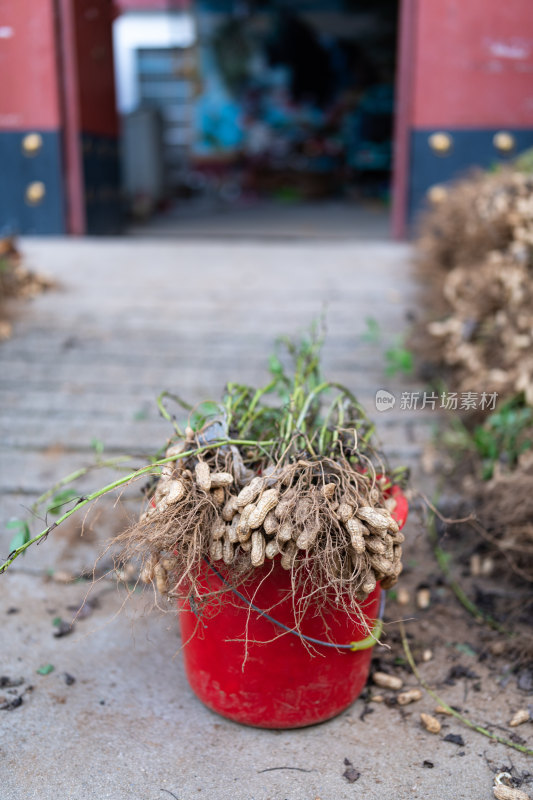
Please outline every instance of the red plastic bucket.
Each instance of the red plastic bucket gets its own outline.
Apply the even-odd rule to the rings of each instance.
[[[302,634],[316,640],[354,646],[353,650],[318,644],[310,651],[295,633],[283,633],[283,626],[294,629],[295,619],[290,590],[290,573],[282,569],[277,558],[263,566],[229,603],[214,603],[203,608],[200,619],[187,601],[180,602],[180,618],[186,674],[192,689],[203,703],[221,715],[241,723],[266,728],[297,728],[324,721],[340,713],[358,697],[368,678],[373,640],[367,640],[368,629],[361,624],[355,626],[345,613],[332,611],[326,617],[328,631],[326,635],[324,619],[309,612],[302,626]],[[379,585],[363,605],[366,622],[372,629],[379,615],[381,590]],[[222,571],[206,563],[203,580],[206,591],[219,591],[224,585]],[[394,516],[402,527],[407,516],[407,499],[396,486],[391,491],[397,502]],[[270,613],[277,622],[253,609],[250,604],[257,609],[273,609]],[[356,649],[362,639],[364,649]]]

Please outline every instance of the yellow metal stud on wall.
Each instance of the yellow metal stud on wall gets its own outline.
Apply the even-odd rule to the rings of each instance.
[[[430,147],[437,156],[447,156],[451,152],[453,141],[451,135],[445,132],[435,132],[429,136],[428,141]]]
[[[29,157],[32,157],[37,155],[41,149],[43,144],[42,137],[39,133],[30,133],[25,135],[22,141],[22,150],[24,154]]]
[[[36,181],[29,184],[26,189],[25,195],[26,203],[34,206],[40,204],[43,200],[45,196],[46,192],[46,188],[44,183],[40,181]]]
[[[435,184],[428,189],[426,194],[427,198],[431,204],[436,205],[446,200],[448,195],[448,191],[446,187],[440,184]]]
[[[494,135],[493,140],[493,144],[496,149],[502,153],[508,153],[515,149],[515,140],[514,136],[510,133],[506,131],[499,131]]]

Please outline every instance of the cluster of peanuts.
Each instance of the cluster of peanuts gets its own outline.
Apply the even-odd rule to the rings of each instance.
[[[440,318],[425,325],[430,336],[422,346],[430,346],[429,359],[443,361],[453,372],[453,390],[496,393],[501,397],[524,392],[527,404],[533,404],[533,283],[531,278],[533,263],[533,175],[518,172],[498,171],[464,179],[451,188],[439,192],[440,199],[428,218],[425,233],[419,243],[433,292],[428,297],[430,314]]]
[[[385,589],[394,585],[401,571],[402,544],[404,537],[391,513],[395,505],[394,498],[386,499],[384,507],[378,508],[371,505],[356,506],[345,495],[337,499],[338,487],[334,482],[309,487],[305,494],[298,496],[297,488],[284,486],[284,472],[270,467],[262,476],[253,477],[237,494],[233,475],[224,471],[211,471],[207,463],[198,460],[193,473],[189,470],[182,471],[179,478],[172,477],[172,468],[163,474],[154,494],[154,505],[144,516],[155,514],[180,501],[186,494],[186,480],[193,479],[198,487],[209,495],[219,510],[209,533],[209,557],[212,562],[222,562],[229,567],[239,556],[240,564],[247,558],[251,567],[257,568],[279,555],[281,567],[291,570],[299,551],[309,551],[315,546],[319,549],[321,525],[317,510],[321,505],[345,529],[350,563],[339,564],[336,577],[349,579],[354,570],[362,573],[363,577],[358,596],[363,599],[374,590],[379,580]],[[158,589],[164,589],[176,560],[169,557],[148,563],[142,575],[144,580],[155,580]],[[370,500],[378,502],[379,493],[375,488],[370,494]]]

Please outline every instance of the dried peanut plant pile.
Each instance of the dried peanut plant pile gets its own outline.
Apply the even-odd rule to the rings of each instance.
[[[422,224],[417,257],[426,288],[424,304],[430,313],[420,326],[414,342],[422,357],[433,365],[453,392],[498,393],[498,404],[493,414],[488,411],[453,420],[459,467],[462,490],[468,485],[469,502],[474,506],[478,520],[474,525],[485,547],[498,553],[505,572],[533,583],[533,526],[530,512],[533,489],[533,175],[517,170],[518,159],[515,167],[475,173],[447,187],[434,187],[429,196],[431,206]]]
[[[12,236],[5,238],[0,238],[0,301],[9,298],[15,297],[30,298],[53,286],[53,282],[49,279],[31,271],[23,265],[21,255]]]
[[[0,238],[0,341],[10,338],[12,331],[12,326],[7,316],[5,305],[5,301],[15,298],[21,298],[26,299],[34,297],[54,285],[52,281],[27,269],[22,263],[21,256],[12,237]]]
[[[230,383],[221,404],[204,404],[191,411],[185,431],[178,430],[165,455],[172,458],[149,487],[146,508],[138,523],[119,537],[124,561],[140,557],[144,565],[140,576],[167,596],[202,596],[198,583],[206,560],[222,569],[230,587],[242,584],[258,569],[278,558],[283,568],[291,571],[293,588],[303,595],[300,611],[305,614],[306,600],[339,603],[357,615],[361,604],[381,581],[383,588],[393,586],[400,574],[403,536],[391,513],[396,501],[387,495],[390,484],[384,476],[387,472],[371,446],[373,429],[355,398],[345,387],[322,381],[319,372],[320,340],[316,337],[296,343],[284,340],[295,371],[288,373],[277,356],[271,359],[272,382],[260,390]]]
[[[298,604],[302,617],[310,603],[325,607],[332,603],[361,618],[361,604],[380,582],[384,588],[392,586],[400,575],[403,537],[392,514],[396,503],[390,493],[391,482],[400,484],[404,476],[401,469],[392,472],[379,457],[372,444],[373,428],[353,394],[346,387],[323,380],[320,374],[321,336],[314,327],[310,336],[294,342],[288,339],[278,341],[279,353],[270,358],[271,381],[260,389],[238,384],[228,384],[221,402],[205,402],[193,408],[165,391],[157,401],[162,415],[174,426],[174,435],[147,465],[83,497],[66,496],[71,507],[41,533],[14,543],[0,573],[30,546],[49,535],[55,527],[84,506],[141,478],[149,481],[144,487],[145,505],[139,520],[112,542],[121,548],[116,570],[123,575],[129,563],[137,563],[144,581],[153,583],[161,595],[202,598],[201,581],[206,561],[223,571],[228,587],[240,586],[256,571],[278,561],[291,575],[291,585],[302,597]],[[167,408],[169,401],[186,409],[186,422],[181,426]],[[56,485],[63,490],[51,501],[56,508],[65,498],[66,478]],[[53,488],[40,499],[50,502]],[[109,460],[99,466],[113,466]]]
[[[432,319],[426,321],[420,337],[422,353],[429,360],[446,368],[452,388],[460,391],[497,392],[505,396],[523,391],[529,404],[533,404],[533,176],[516,171],[502,170],[492,173],[477,173],[446,188],[434,187],[432,207],[425,216],[418,245],[419,264],[427,290]]]

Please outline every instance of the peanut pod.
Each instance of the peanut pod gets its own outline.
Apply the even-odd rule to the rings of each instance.
[[[403,706],[422,699],[422,691],[418,688],[414,688],[404,691],[397,695],[397,701],[398,705]]]
[[[211,541],[209,549],[209,555],[210,561],[215,562],[221,560],[223,557],[223,543],[221,539]]]
[[[230,524],[225,526],[225,535],[227,534],[228,538],[232,544],[236,544],[239,540],[237,530],[237,525]]]
[[[387,550],[387,546],[384,540],[374,535],[369,535],[366,540],[366,545],[369,551],[369,552],[382,555],[385,555]]]
[[[372,678],[374,683],[381,688],[396,690],[400,690],[403,686],[403,680],[399,677],[378,671],[373,674]]]
[[[493,793],[495,800],[530,800],[529,794],[519,789],[509,787],[503,784],[498,784],[493,787]]]
[[[369,494],[369,498],[374,505],[378,503],[380,499],[380,493],[377,487],[373,487],[370,491]]]
[[[144,563],[142,569],[140,573],[140,580],[144,583],[150,583],[154,578],[154,569],[157,562],[157,557],[153,552]]]
[[[339,520],[344,523],[348,522],[349,519],[353,517],[354,512],[354,508],[352,505],[345,502],[341,502],[338,508],[336,513]]]
[[[345,522],[346,529],[350,535],[351,543],[356,553],[364,553],[366,548],[363,532],[364,531],[368,532],[363,524],[356,518],[352,517]]]
[[[167,572],[167,573],[171,572],[176,569],[178,562],[176,558],[168,556],[160,559],[160,563]]]
[[[276,537],[278,541],[283,544],[291,540],[292,538],[292,525],[288,522],[284,522],[279,528]]]
[[[363,520],[378,531],[386,532],[389,529],[392,518],[389,513],[383,510],[378,510],[371,506],[360,506],[356,512],[356,516]]]
[[[212,540],[218,540],[223,538],[226,531],[226,527],[224,523],[221,519],[217,517],[214,522],[212,526],[210,534]]]
[[[382,589],[387,590],[392,588],[396,584],[398,580],[397,576],[393,575],[390,575],[383,578],[380,582]]]
[[[368,595],[375,590],[377,583],[376,579],[373,573],[370,570],[362,584],[361,588],[364,593]]]
[[[195,477],[197,485],[203,490],[207,492],[211,489],[211,474],[208,465],[204,462],[199,461],[195,467]]]
[[[275,510],[269,511],[264,520],[263,525],[264,530],[267,535],[272,536],[277,532],[279,525],[278,521],[275,515]]]
[[[243,509],[236,526],[238,538],[241,543],[250,538],[251,532],[251,528],[249,522],[250,515],[252,514],[255,509],[255,504],[251,503]]]
[[[259,567],[263,565],[265,560],[265,552],[266,548],[264,534],[259,530],[253,530],[251,538],[252,543],[251,554],[251,562],[254,567]]]
[[[235,553],[233,544],[230,539],[227,531],[223,540],[223,558],[224,564],[230,566],[233,562]]]
[[[214,502],[219,506],[224,505],[225,497],[225,493],[223,487],[219,487],[212,490],[212,494]]]
[[[285,515],[290,509],[293,503],[294,499],[296,495],[296,490],[293,488],[286,491],[281,497],[280,501],[279,501],[274,513],[278,519],[282,519]]]
[[[236,499],[235,495],[230,495],[223,508],[221,513],[223,519],[227,522],[231,522],[237,512]]]
[[[251,513],[248,519],[248,523],[251,529],[254,530],[260,527],[269,511],[273,509],[277,504],[279,497],[279,493],[277,489],[269,489],[264,492],[257,501],[255,509]]]
[[[244,508],[253,502],[257,497],[261,491],[264,485],[264,478],[260,477],[254,477],[247,486],[246,486],[241,490],[236,499],[236,504],[240,509]]]
[[[296,522],[300,524],[304,523],[310,515],[314,506],[310,497],[304,497],[297,502],[294,514]]]
[[[325,499],[330,499],[334,496],[336,488],[336,483],[327,483],[322,486],[321,491]]]
[[[154,577],[157,590],[160,594],[166,594],[168,591],[168,582],[167,573],[162,564],[158,563],[154,567]]]
[[[307,523],[303,530],[296,539],[296,544],[299,549],[307,550],[314,545],[320,531],[320,526],[318,522],[314,520]]]
[[[167,448],[165,455],[166,459],[180,454],[186,449],[185,441],[180,442],[175,444]],[[178,460],[175,465],[179,464],[180,460]],[[175,466],[172,464],[168,466]]]
[[[295,543],[292,540],[286,543],[282,553],[280,562],[283,569],[288,570],[292,569],[293,564],[297,553],[297,548]]]
[[[266,544],[265,553],[266,558],[273,559],[280,551],[280,547],[278,542],[276,539],[272,539]]]
[[[211,489],[224,488],[231,485],[233,482],[233,477],[230,473],[226,472],[216,472],[211,474]]]
[[[405,541],[405,537],[403,533],[399,531],[392,534],[388,534],[391,536],[393,543],[397,544],[401,544]]]
[[[425,713],[420,713],[420,719],[422,724],[427,731],[433,734],[438,734],[441,729],[441,725],[439,721],[434,717]]]
[[[378,572],[388,575],[394,574],[394,569],[393,562],[381,555],[377,554],[370,554],[370,562],[373,568]]]

